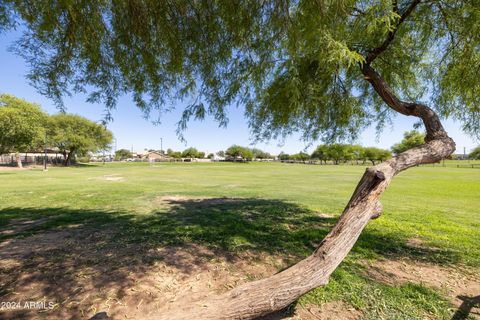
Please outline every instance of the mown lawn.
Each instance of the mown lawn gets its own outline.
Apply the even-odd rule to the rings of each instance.
[[[234,253],[244,252],[265,253],[281,256],[293,262],[309,254],[331,227],[347,202],[365,167],[345,165],[314,166],[297,164],[259,163],[240,164],[226,163],[199,164],[194,163],[168,164],[119,163],[102,165],[85,165],[69,168],[51,168],[47,173],[40,170],[0,171],[0,232],[22,217],[30,220],[49,218],[45,222],[21,232],[0,234],[1,242],[14,237],[21,237],[71,225],[80,224],[102,230],[114,226],[117,232],[112,240],[120,244],[144,242],[153,247],[158,246],[193,243]],[[329,301],[340,300],[362,312],[364,319],[450,319],[455,311],[444,293],[416,283],[389,285],[368,276],[365,261],[375,261],[379,259],[408,259],[475,272],[480,266],[480,168],[458,168],[450,161],[446,167],[430,166],[413,168],[396,177],[382,199],[384,215],[370,223],[347,259],[335,273],[327,286],[313,291],[298,302],[303,305],[314,304],[320,305]],[[203,203],[198,201],[182,201],[171,207],[166,207],[158,200],[169,196],[189,198],[210,198]],[[240,198],[235,201],[223,201],[222,198]],[[411,246],[412,239],[421,246]]]

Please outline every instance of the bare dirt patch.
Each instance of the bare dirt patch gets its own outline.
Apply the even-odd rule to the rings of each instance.
[[[103,179],[107,181],[123,181],[126,179],[123,177],[119,175],[115,174],[113,175],[107,175],[103,176]]]
[[[304,307],[298,308],[296,315],[301,319],[311,319],[334,320],[356,320],[361,318],[362,312],[346,304],[341,301],[334,301],[323,304],[321,307],[315,306]]]
[[[60,230],[50,231],[24,238],[10,239],[0,243],[0,296],[2,301],[45,301],[54,303],[54,308],[45,310],[31,310],[25,309],[0,311],[0,319],[52,319],[89,318],[104,310],[112,319],[143,319],[162,310],[168,309],[173,302],[188,303],[216,293],[223,292],[241,283],[276,273],[279,261],[273,257],[244,254],[234,255],[196,245],[190,245],[155,247],[140,243],[131,243],[120,244],[112,240],[115,235],[114,226],[103,231],[74,226]]]
[[[363,313],[348,305],[341,301],[331,301],[319,306],[311,305],[305,306],[296,306],[293,314],[288,314],[290,310],[283,310],[270,315],[258,318],[257,320],[329,320],[356,320],[361,319]]]
[[[467,269],[456,268],[403,259],[404,260],[380,260],[372,264],[366,263],[368,267],[367,271],[368,276],[378,281],[392,285],[401,284],[409,282],[419,283],[431,288],[441,290],[460,311],[470,303],[471,305],[468,311],[471,316],[475,316],[480,320],[480,307],[474,303],[475,299],[480,301],[480,275]]]

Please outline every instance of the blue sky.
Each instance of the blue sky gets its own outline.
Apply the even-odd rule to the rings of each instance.
[[[117,143],[117,148],[133,149],[137,151],[147,148],[160,149],[160,138],[163,138],[163,149],[171,148],[175,150],[182,150],[188,147],[193,146],[202,151],[213,152],[224,150],[233,144],[252,145],[246,119],[244,117],[242,108],[230,107],[229,112],[229,123],[227,128],[219,128],[217,123],[210,119],[202,121],[191,121],[187,130],[184,135],[187,143],[181,142],[176,135],[176,123],[180,119],[181,105],[175,110],[161,116],[161,124],[155,125],[149,120],[144,119],[142,114],[128,97],[124,97],[119,100],[116,110],[112,111],[114,121],[108,124],[108,128],[114,133]],[[22,59],[9,52],[8,48],[19,34],[15,32],[0,33],[0,93],[9,93],[32,102],[39,103],[45,111],[52,114],[58,112],[52,102],[41,95],[30,85],[25,77],[28,70],[26,65]],[[375,146],[388,149],[393,144],[401,140],[404,131],[411,130],[416,119],[399,115],[393,120],[393,126],[385,128],[378,140],[374,129],[370,128],[363,132],[358,142],[365,146]],[[281,152],[294,153],[305,150],[310,153],[319,142],[313,142],[310,146],[300,140],[298,136],[291,136],[281,146],[278,141],[272,141],[268,143],[259,143],[254,146],[275,154]],[[77,95],[65,100],[68,112],[76,113],[95,121],[102,119],[104,109],[102,105],[96,105],[85,102],[85,96]],[[457,142],[457,153],[462,153],[465,147],[468,154],[478,143],[461,131],[460,124],[448,120],[443,123],[450,135]]]

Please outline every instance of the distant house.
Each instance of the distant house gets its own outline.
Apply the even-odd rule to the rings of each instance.
[[[149,152],[148,152],[143,155],[143,158],[153,162],[158,161],[172,161],[173,159],[173,158],[169,156],[159,152],[153,151]]]
[[[138,151],[136,152],[132,152],[132,158],[140,159],[144,159],[148,153],[147,151]]]

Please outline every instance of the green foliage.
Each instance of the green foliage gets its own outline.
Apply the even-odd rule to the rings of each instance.
[[[480,63],[480,11],[477,0],[420,1],[406,17],[402,18],[415,1],[330,0],[285,2],[281,0],[261,1],[175,1],[174,7],[167,1],[121,1],[81,2],[69,1],[53,2],[48,0],[28,1],[5,0],[0,6],[0,30],[12,27],[16,23],[25,25],[23,37],[15,44],[14,50],[26,59],[31,68],[29,77],[34,86],[62,106],[62,97],[72,91],[83,92],[90,89],[89,101],[103,103],[109,109],[114,107],[119,96],[131,92],[136,105],[147,114],[152,109],[165,110],[179,100],[189,99],[179,122],[179,132],[185,128],[190,118],[201,119],[210,114],[222,125],[227,124],[226,107],[232,104],[244,104],[254,138],[263,139],[282,137],[299,130],[305,139],[321,138],[328,141],[356,137],[362,128],[375,123],[379,129],[393,116],[366,81],[360,70],[366,56],[392,35],[392,40],[372,64],[402,99],[429,101],[442,116],[460,120],[466,132],[477,135],[480,127],[480,85],[477,67]]]
[[[329,159],[327,155],[327,151],[328,147],[327,145],[319,145],[312,154],[311,157],[313,159],[317,159],[322,161],[326,161]]]
[[[251,149],[253,156],[253,158],[258,159],[266,159],[273,158],[271,154],[269,154],[269,153],[257,148],[253,148]]]
[[[132,156],[132,154],[129,150],[125,149],[120,149],[116,151],[115,152],[115,160],[122,160],[133,157]]]
[[[31,103],[19,98],[10,95],[2,94],[0,97],[0,154],[12,152],[25,152],[43,145],[47,115],[41,110],[39,105]]]
[[[88,154],[80,157],[78,157],[78,162],[83,163],[89,163],[91,160],[91,158]]]
[[[167,148],[167,154],[170,158],[171,157],[175,159],[179,159],[182,158],[182,152],[176,151],[173,150],[169,148],[168,150]]]
[[[333,160],[335,164],[339,164],[339,162],[343,160],[345,162],[352,159],[353,157],[353,151],[351,147],[351,145],[345,144],[333,144],[328,146],[327,153],[327,157],[332,160]]]
[[[95,152],[107,149],[113,140],[113,134],[103,126],[78,115],[61,113],[56,115],[51,116],[49,120],[48,131],[48,141],[50,146],[57,147],[66,157],[68,153],[67,161],[75,154],[84,155],[88,152]]]
[[[372,164],[375,164],[375,161],[384,161],[391,157],[392,155],[390,151],[373,147],[369,147],[364,149],[364,159],[368,160],[372,162]]]
[[[278,155],[278,159],[283,160],[283,161],[286,160],[290,160],[290,155],[286,153],[282,152]]]
[[[300,152],[296,154],[294,154],[289,156],[289,159],[299,161],[304,161],[310,159],[310,155],[304,152]]]
[[[469,155],[469,159],[476,160],[480,160],[480,146],[477,146]]]
[[[199,153],[197,149],[192,147],[186,149],[181,153],[181,157],[184,158],[197,158],[199,157]]]
[[[364,162],[368,160],[375,164],[375,161],[384,161],[391,157],[391,153],[387,150],[377,148],[373,147],[363,147],[359,145],[339,144],[332,144],[330,145],[319,145],[312,154],[310,158],[322,161],[326,161],[330,160],[337,164],[341,161],[345,162],[351,160],[362,161]]]
[[[424,143],[425,135],[415,130],[411,130],[404,133],[404,137],[401,142],[392,146],[392,152],[397,155],[409,149],[420,145]]]
[[[240,146],[238,145],[232,145],[232,146],[228,148],[224,153],[228,156],[233,157],[233,160],[239,160],[237,159],[247,160],[251,160],[253,157],[253,153],[249,148]]]

